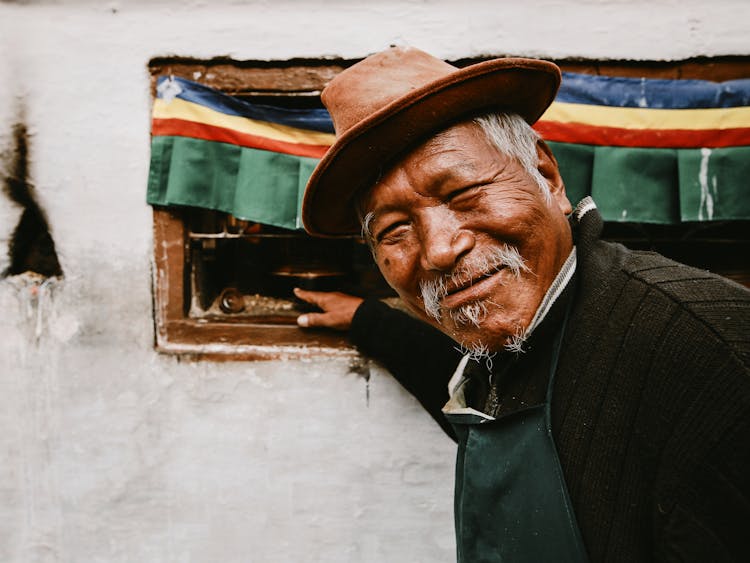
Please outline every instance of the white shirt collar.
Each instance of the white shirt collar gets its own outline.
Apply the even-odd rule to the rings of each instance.
[[[577,263],[576,252],[576,247],[574,246],[566,260],[557,275],[548,289],[526,331],[526,336],[530,335],[535,328],[540,324],[551,308],[554,303],[559,297],[567,286],[575,273]]]

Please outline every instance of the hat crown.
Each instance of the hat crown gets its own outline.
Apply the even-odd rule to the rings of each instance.
[[[337,137],[389,104],[401,98],[410,92],[456,71],[456,67],[423,51],[410,47],[393,47],[369,57],[344,70],[329,83],[321,94],[322,100],[331,115]]]
[[[337,139],[318,164],[309,179],[302,204],[302,222],[310,234],[334,236],[356,233],[360,229],[352,201],[358,191],[364,189],[387,165],[430,136],[462,120],[493,111],[516,113],[533,125],[552,101],[560,82],[560,70],[551,62],[523,58],[501,58],[481,62],[459,69],[418,49],[403,47],[393,47],[366,58],[339,74],[322,92],[322,99],[331,114]]]

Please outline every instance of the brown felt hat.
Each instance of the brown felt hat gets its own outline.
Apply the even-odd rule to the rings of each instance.
[[[368,57],[342,72],[329,83],[322,93],[322,100],[332,116],[337,139],[321,160],[308,181],[302,207],[303,224],[309,233],[322,236],[334,236],[358,233],[360,228],[353,202],[356,193],[374,181],[380,171],[397,157],[434,134],[461,120],[492,111],[516,112],[532,125],[553,101],[560,82],[560,69],[551,62],[533,59],[505,58],[490,60],[459,69],[418,49],[394,47]]]

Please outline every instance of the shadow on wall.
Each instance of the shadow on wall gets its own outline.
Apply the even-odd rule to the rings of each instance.
[[[6,172],[3,178],[3,190],[6,196],[23,208],[19,221],[12,234],[8,249],[9,265],[2,273],[2,278],[22,274],[43,278],[62,277],[63,273],[58,258],[45,214],[35,199],[33,187],[29,179],[29,135],[26,127],[22,122],[13,126],[12,137],[12,146],[2,155]]]

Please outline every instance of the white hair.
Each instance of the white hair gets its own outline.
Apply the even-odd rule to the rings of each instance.
[[[497,352],[491,352],[486,344],[485,345],[481,340],[471,345],[459,344],[453,348],[462,355],[468,355],[470,361],[474,361],[478,363],[484,361],[488,371],[492,372],[493,364]],[[491,373],[490,378],[494,377]]]
[[[503,268],[508,268],[514,277],[519,278],[522,272],[528,272],[529,269],[517,248],[506,244],[495,247],[491,247],[468,257],[451,272],[447,272],[434,279],[420,281],[420,294],[426,314],[442,324],[442,312],[441,302],[448,294],[448,287],[460,286],[468,282],[491,275]],[[488,312],[487,305],[484,301],[476,301],[448,312],[454,323],[459,326],[471,324],[478,328]]]
[[[369,212],[362,217],[361,208],[358,204],[357,208],[360,221],[361,225],[361,234],[362,238],[366,241],[372,250],[374,250],[372,243],[372,237],[371,224],[376,214],[372,211]]]
[[[536,183],[548,203],[552,200],[547,182],[538,169],[539,160],[537,150],[537,144],[540,139],[538,134],[520,115],[513,113],[493,113],[477,117],[473,120],[483,131],[491,143],[502,153],[517,160]]]
[[[447,272],[433,279],[420,281],[420,295],[426,314],[443,326],[445,322],[444,313],[448,314],[455,327],[473,326],[479,329],[486,318],[491,308],[503,309],[502,305],[486,299],[470,302],[454,309],[443,310],[442,301],[448,294],[448,288],[456,286],[491,275],[505,267],[517,280],[522,274],[531,271],[515,246],[503,244],[497,247],[491,247],[468,257],[451,272]],[[460,342],[461,349],[475,360],[486,359],[490,366],[492,355],[485,343],[480,341],[470,344]],[[522,353],[527,334],[521,327],[517,327],[516,333],[510,336],[504,346],[507,352]]]

